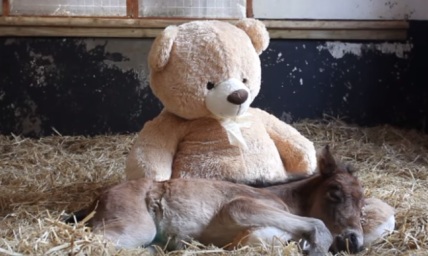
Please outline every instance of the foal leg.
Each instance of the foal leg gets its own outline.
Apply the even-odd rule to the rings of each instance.
[[[154,239],[156,235],[156,228],[155,224],[153,220],[149,214],[141,213],[141,215],[134,219],[126,219],[104,220],[101,222],[98,221],[94,227],[94,232],[101,234],[108,240],[114,243],[117,248],[134,248],[142,246],[149,246]]]
[[[240,233],[235,237],[233,241],[228,247],[228,249],[233,249],[241,246],[250,245],[262,245],[266,244],[271,245],[282,245],[286,242],[292,239],[292,235],[289,233],[279,229],[275,227],[258,227],[256,228],[251,228],[247,229]]]
[[[391,233],[394,229],[395,225],[394,208],[389,205],[381,200],[376,198],[369,198],[365,200],[365,205],[363,211],[362,225],[364,233],[364,246],[368,246],[378,239],[382,238]]]
[[[145,196],[151,185],[151,181],[143,181],[131,181],[115,186],[101,194],[95,205],[95,215],[90,221],[93,227],[93,231],[104,235],[105,238],[113,242],[119,248],[132,248],[150,245],[153,241],[157,232],[155,223],[148,210],[147,204],[145,200]]]
[[[308,251],[309,255],[323,255],[327,254],[333,240],[332,235],[322,221],[312,218],[301,217],[290,213],[265,201],[251,198],[242,197],[232,201],[225,205],[219,213],[221,219],[228,225],[233,225],[238,226],[244,229],[263,227],[272,227],[283,232],[283,234],[292,239],[297,241],[302,238],[306,239],[311,246]]]

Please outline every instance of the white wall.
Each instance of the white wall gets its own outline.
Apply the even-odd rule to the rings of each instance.
[[[253,0],[253,7],[255,18],[274,19],[346,19],[357,20],[361,19],[368,20],[401,20],[405,19],[420,20],[428,20],[428,0]]]

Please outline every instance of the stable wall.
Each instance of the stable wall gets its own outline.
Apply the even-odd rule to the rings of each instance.
[[[32,136],[44,136],[54,133],[54,129],[63,134],[96,134],[136,132],[149,120],[159,113],[161,105],[151,93],[148,84],[148,70],[146,60],[153,39],[27,38],[0,38],[0,134],[11,133]],[[301,40],[272,40],[268,49],[261,55],[262,67],[262,89],[253,106],[265,109],[286,121],[291,122],[304,118],[319,119],[327,115],[341,118],[346,121],[363,125],[389,124],[427,131],[428,101],[427,65],[428,53],[428,21],[411,21],[407,40],[402,42]]]

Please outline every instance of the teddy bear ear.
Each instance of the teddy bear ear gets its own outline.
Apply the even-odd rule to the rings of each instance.
[[[247,19],[242,19],[237,22],[236,26],[244,31],[249,36],[256,51],[259,55],[268,47],[270,38],[269,39],[269,34],[264,23],[258,20],[250,18],[245,18]]]
[[[158,35],[153,43],[148,56],[148,60],[150,68],[155,71],[161,71],[165,67],[169,60],[171,51],[172,49],[173,43],[177,35],[178,27],[172,25],[167,27],[166,27],[162,33]]]

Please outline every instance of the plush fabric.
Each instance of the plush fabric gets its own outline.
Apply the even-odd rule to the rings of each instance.
[[[126,172],[128,180],[146,176],[159,181],[174,178],[195,177],[235,181],[244,183],[267,182],[278,182],[286,179],[288,173],[311,174],[316,166],[316,155],[313,143],[288,124],[260,109],[249,107],[260,91],[261,79],[261,67],[259,55],[266,49],[269,43],[269,35],[263,23],[254,19],[243,19],[234,25],[227,22],[217,21],[196,21],[185,23],[179,26],[169,26],[155,40],[149,54],[150,78],[150,85],[153,92],[163,104],[164,109],[157,117],[145,124],[134,144],[127,161]]]

